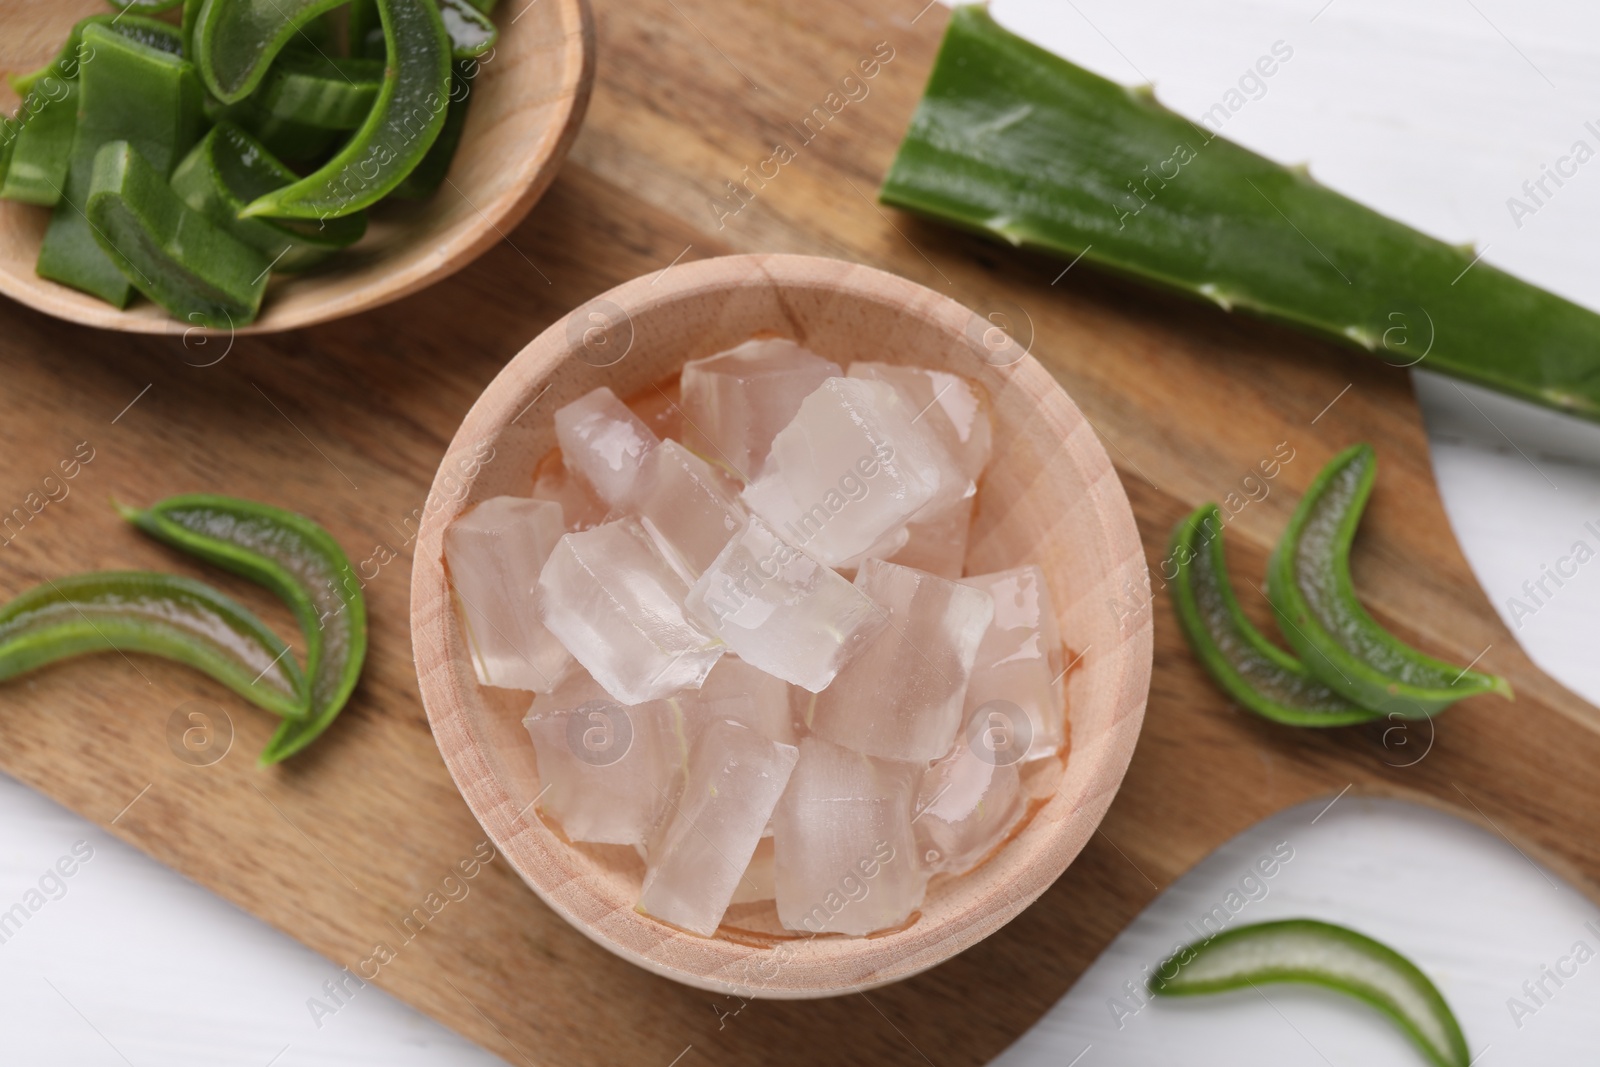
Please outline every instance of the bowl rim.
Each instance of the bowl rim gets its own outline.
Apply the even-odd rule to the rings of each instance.
[[[141,300],[133,309],[117,309],[88,294],[38,276],[0,270],[0,294],[55,318],[95,328],[134,334],[179,336],[183,339],[277,333],[322,324],[386,305],[422,290],[466,267],[522,222],[553,181],[567,155],[583,121],[592,92],[596,60],[595,24],[589,0],[555,0],[562,34],[558,45],[566,77],[551,99],[555,107],[550,121],[521,161],[520,170],[525,179],[493,202],[471,203],[479,222],[451,234],[429,254],[383,276],[382,281],[280,316],[266,303],[261,316],[248,326],[220,329],[195,326],[174,319],[164,310]],[[42,210],[31,205],[0,202],[0,211]]]
[[[477,473],[464,474],[451,460],[494,440],[548,389],[547,381],[583,344],[584,331],[569,326],[599,307],[632,315],[761,280],[778,289],[797,285],[885,303],[960,335],[979,358],[992,323],[961,304],[914,282],[873,268],[828,258],[784,254],[751,254],[698,260],[635,278],[593,298],[553,323],[514,356],[474,402],[445,453],[426,499],[444,502],[436,510],[425,507],[412,562],[411,635],[420,693],[437,746],[461,795],[498,850],[546,905],[595,943],[655,974],[715,992],[774,999],[805,999],[869,990],[933,967],[994,932],[1026,908],[1065,871],[1095,831],[1124,777],[1142,726],[1153,664],[1153,613],[1148,602],[1118,622],[1117,645],[1095,658],[1109,674],[1099,688],[1114,700],[1103,737],[1073,737],[1062,785],[1028,824],[1045,826],[1046,864],[1028,861],[1008,881],[963,903],[952,924],[861,938],[798,940],[802,957],[820,943],[844,946],[856,975],[865,959],[873,964],[866,978],[828,981],[828,958],[812,960],[784,985],[752,985],[702,973],[658,958],[618,939],[618,930],[641,931],[650,951],[686,938],[718,959],[717,973],[779,949],[726,939],[694,937],[627,908],[586,918],[560,892],[578,878],[558,870],[568,846],[526,808],[521,811],[495,772],[463,701],[480,688],[466,655],[451,655],[450,627],[458,626],[442,560],[444,528],[472,504]],[[1071,428],[1062,441],[1092,468],[1093,512],[1121,559],[1094,584],[1094,594],[1119,602],[1128,589],[1148,589],[1148,570],[1131,506],[1099,438],[1069,396],[1030,353],[1006,368],[1037,386],[1047,382]],[[1063,789],[1080,768],[1070,795]]]

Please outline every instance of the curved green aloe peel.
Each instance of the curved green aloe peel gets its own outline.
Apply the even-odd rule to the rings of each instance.
[[[288,646],[251,612],[205,584],[185,577],[149,572],[97,572],[48,581],[0,607],[0,681],[65,658],[103,650],[156,654],[201,670],[246,698],[285,719],[257,760],[262,766],[279,762],[311,745],[337,719],[359,679],[367,647],[366,613],[360,583],[343,550],[321,526],[302,516],[268,505],[226,496],[194,494],[169,498],[145,510],[116,505],[124,518],[152,537],[267,587],[288,605],[300,626],[306,644],[306,670],[302,672]]]
[[[104,651],[157,655],[201,671],[253,703],[282,717],[304,719],[307,714],[307,684],[288,647],[252,612],[203,583],[174,575],[134,571],[91,572],[44,582],[0,607],[0,681],[70,657]]]
[[[261,584],[279,596],[295,614],[306,643],[306,669],[311,701],[310,716],[302,721],[283,724],[257,760],[263,765],[276,763],[304,749],[333,723],[349,698],[361,673],[367,646],[366,612],[360,583],[343,550],[321,526],[297,514],[268,505],[226,496],[195,494],[169,498],[145,510],[118,506],[124,517],[148,535]]]
[[[1346,927],[1308,919],[1294,919],[1237,927],[1179,951],[1163,963],[1148,985],[1152,993],[1163,996],[1182,996],[1226,992],[1276,983],[1293,983],[1317,986],[1350,995],[1376,1008],[1400,1027],[1434,1067],[1469,1067],[1470,1057],[1464,1036],[1447,1002],[1426,975],[1405,957],[1379,942]]]
[[[1269,562],[1266,590],[1281,631],[1295,655],[1277,648],[1247,620],[1233,592],[1224,561],[1222,515],[1214,504],[1204,505],[1179,523],[1173,534],[1169,558],[1177,566],[1171,592],[1178,621],[1198,659],[1225,692],[1258,715],[1287,725],[1324,727],[1348,725],[1384,717],[1425,718],[1464,698],[1489,691],[1511,699],[1511,687],[1504,678],[1458,667],[1422,654],[1384,629],[1361,605],[1350,577],[1349,552],[1376,474],[1376,457],[1370,445],[1360,444],[1343,451],[1322,469],[1302,499]]]
[[[1382,714],[1350,702],[1322,683],[1300,662],[1271,643],[1243,614],[1230,584],[1224,560],[1221,513],[1215,504],[1204,505],[1186,518],[1173,533],[1170,556],[1178,571],[1172,585],[1173,602],[1182,628],[1196,654],[1210,674],[1232,698],[1263,717],[1289,725],[1319,727],[1341,726],[1370,721]]]
[[[366,231],[367,219],[364,212],[322,222],[238,217],[238,210],[261,193],[294,180],[294,172],[274,157],[258,139],[228,120],[218,122],[175,169],[170,181],[171,189],[189,207],[268,258],[273,270],[286,273],[305,270],[319,263],[338,250],[355,243]]]
[[[1321,471],[1300,502],[1268,565],[1267,590],[1286,640],[1313,674],[1347,699],[1370,709],[1407,718],[1427,717],[1465,697],[1491,691],[1510,699],[1512,690],[1506,679],[1454,666],[1413,649],[1381,627],[1362,606],[1354,591],[1349,565],[1349,551],[1376,476],[1376,457],[1371,445],[1359,444],[1340,453]]]
[[[879,194],[883,202],[1022,245],[1061,254],[1358,346],[1398,366],[1417,364],[1588,418],[1600,419],[1600,316],[1478,261],[1473,251],[1432,239],[1318,184],[1303,170],[1280,166],[1162,107],[1148,90],[1131,90],[1096,76],[1002,29],[980,5],[954,10],[922,100]]]
[[[310,23],[349,0],[200,0],[191,29],[194,57],[200,76],[209,91],[223,103],[235,103],[250,95],[266,76],[275,58],[288,44],[303,35]]]
[[[452,45],[434,0],[377,0],[389,58],[374,103],[364,122],[330,160],[301,180],[264,194],[241,210],[241,217],[336,218],[370,207],[397,187],[426,156],[444,125],[450,100]],[[207,0],[207,10],[218,0]]]

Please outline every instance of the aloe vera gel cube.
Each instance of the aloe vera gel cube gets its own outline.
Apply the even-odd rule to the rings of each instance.
[[[935,369],[862,361],[850,364],[848,374],[850,378],[885,382],[893,386],[912,409],[914,422],[926,426],[956,462],[964,476],[975,481],[989,463],[992,447],[992,427],[988,410],[988,399],[982,387],[962,376]]]
[[[685,611],[687,588],[637,521],[628,517],[561,537],[544,565],[538,583],[541,621],[610,695],[622,704],[633,704],[670,695],[682,689],[697,689],[724,650],[722,644]]]
[[[747,664],[814,693],[827,687],[842,667],[885,622],[881,611],[839,574],[784,540],[763,520],[752,516],[690,590],[686,601],[692,614]]]
[[[454,521],[444,535],[444,549],[452,588],[462,609],[475,670],[482,685],[549,693],[562,681],[573,661],[569,652],[541,621],[536,600],[540,571],[564,531],[560,506],[549,502],[506,496],[487,499]]]
[[[1001,843],[1022,816],[1024,810],[1018,764],[1004,747],[987,744],[986,731],[992,728],[983,709],[970,714],[952,752],[933,763],[922,778],[917,799],[914,825],[924,867],[933,873],[961,874],[973,868]]]
[[[772,740],[739,723],[719,719],[698,736],[681,795],[671,810],[660,840],[652,847],[639,905],[642,911],[707,937],[714,933],[735,893],[798,759],[798,749]]]
[[[953,747],[962,719],[967,688],[982,639],[994,616],[993,600],[987,593],[928,573],[876,560],[863,563],[854,585],[879,608],[887,622],[816,699],[812,728],[818,735],[836,743],[879,758],[924,762],[942,757]]]
[[[916,861],[912,808],[920,771],[914,765],[874,759],[813,736],[800,742],[798,762],[774,816],[775,896],[780,922],[787,929],[812,933],[867,934],[901,925],[921,903],[928,878]]]
[[[784,537],[830,566],[847,566],[896,535],[902,535],[905,523],[932,503],[934,511],[965,496],[971,485],[929,430],[913,421],[915,414],[893,386],[883,382],[837,377],[828,379],[803,401],[794,419],[777,435],[757,486],[746,490],[745,501]]]
[[[671,565],[689,583],[703,573],[742,525],[747,514],[737,495],[737,487],[703,460],[675,441],[665,441],[647,454],[634,494],[636,507],[642,521]]]
[[[1026,759],[1036,759],[1055,754],[1066,742],[1063,649],[1059,628],[1043,572],[1034,564],[1008,570],[962,579],[961,584],[990,594],[995,606],[994,618],[980,645],[965,700],[968,712],[990,703],[1003,719],[1019,708],[1027,723],[1007,723],[1018,743],[1026,743]]]
[[[573,708],[523,719],[536,751],[540,788],[539,809],[554,818],[570,841],[645,846],[674,802],[682,780],[686,752],[678,710],[668,701],[651,701],[629,707],[604,697],[586,701]]]
[[[660,443],[653,431],[606,387],[600,387],[557,410],[555,417],[556,436],[564,462],[570,470],[587,481],[598,497],[611,507],[626,508],[632,504],[634,487],[647,456]]]
[[[748,482],[759,473],[776,435],[794,418],[802,400],[827,379],[842,374],[840,366],[787,339],[766,338],[750,340],[726,351],[686,363],[681,373],[680,388],[686,445]]]

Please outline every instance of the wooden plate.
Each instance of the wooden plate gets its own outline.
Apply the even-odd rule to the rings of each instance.
[[[412,637],[420,686],[436,741],[469,806],[505,857],[545,902],[596,942],[649,970],[701,988],[776,998],[822,997],[881,985],[929,968],[989,935],[1021,911],[1062,873],[1091,836],[1121,782],[1141,726],[1151,671],[1151,612],[1116,609],[1147,581],[1143,555],[1126,495],[1094,431],[1049,374],[993,324],[928,289],[884,272],[824,258],[747,255],[699,261],[625,283],[572,312],[525,347],[490,384],[465,418],[435,478],[418,538],[412,585]],[[840,363],[873,358],[944,368],[980,381],[994,401],[996,457],[982,483],[968,565],[979,573],[1036,561],[1047,575],[1065,643],[1080,657],[1067,677],[1072,749],[1058,787],[1017,837],[973,874],[932,886],[919,918],[902,930],[869,938],[786,938],[773,922],[702,938],[674,930],[634,911],[643,867],[630,850],[566,844],[533,810],[539,787],[534,750],[520,723],[527,695],[481,688],[475,678],[442,565],[442,533],[455,517],[484,498],[529,492],[534,463],[555,444],[551,416],[557,408],[601,384],[626,397],[672,375],[684,361],[730,347],[762,331],[790,336]]]
[[[269,285],[259,319],[236,333],[278,332],[331,320],[392,302],[460,269],[516,227],[551,183],[580,125],[589,98],[594,66],[594,28],[587,0],[545,0],[501,7],[499,17],[500,41],[481,63],[462,141],[445,183],[434,197],[423,203],[386,205],[375,213],[364,240],[310,273],[275,277]],[[0,292],[51,315],[90,326],[133,332],[184,334],[190,327],[142,297],[125,311],[36,275],[34,266],[51,210],[32,205],[0,200]],[[76,20],[109,10],[101,0],[20,0],[20,10],[7,13],[5,39],[0,42],[0,73],[33,70],[54,56]]]

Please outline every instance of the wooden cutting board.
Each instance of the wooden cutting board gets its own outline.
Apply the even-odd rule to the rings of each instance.
[[[1317,342],[935,227],[875,206],[872,196],[917,100],[947,15],[939,5],[889,0],[871,17],[843,0],[793,5],[764,0],[598,0],[599,75],[587,125],[558,182],[527,222],[470,268],[399,305],[293,335],[198,343],[93,332],[0,302],[0,516],[13,515],[0,556],[0,592],[9,595],[48,577],[101,567],[154,567],[207,576],[290,632],[290,618],[257,590],[201,569],[123,528],[105,498],[144,502],[184,490],[222,491],[271,501],[316,516],[346,545],[367,580],[373,643],[365,680],[335,731],[291,766],[264,773],[251,764],[272,724],[208,680],[156,661],[106,655],[0,687],[0,766],[344,966],[384,955],[378,984],[517,1064],[984,1063],[1030,1025],[1155,893],[1229,836],[1284,806],[1349,787],[1411,792],[1484,820],[1585,883],[1600,881],[1597,713],[1530,665],[1483,598],[1456,546],[1432,481],[1423,429],[1405,374]],[[411,540],[436,464],[458,421],[505,360],[559,315],[615,283],[692,258],[758,249],[837,255],[895,271],[1013,324],[1101,431],[1132,498],[1153,568],[1176,519],[1199,502],[1235,494],[1228,544],[1246,601],[1299,494],[1325,459],[1356,439],[1376,445],[1382,474],[1354,557],[1357,585],[1384,624],[1434,653],[1510,676],[1518,701],[1468,700],[1431,726],[1296,732],[1248,716],[1216,693],[1188,653],[1156,582],[1156,668],[1145,730],[1125,785],[1091,846],[1047,894],[1002,932],[937,970],[890,988],[829,1001],[742,1004],[652,977],[602,951],[549,912],[502,862],[478,871],[465,898],[440,904],[439,883],[484,840],[437,756],[416,691],[406,627]],[[179,761],[168,742],[194,701],[232,721],[233,750],[209,767]],[[1276,457],[1275,478],[1246,480]]]

